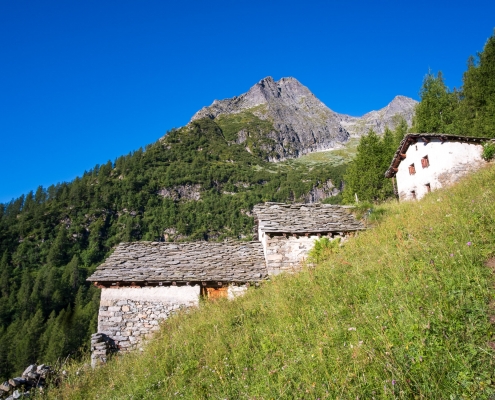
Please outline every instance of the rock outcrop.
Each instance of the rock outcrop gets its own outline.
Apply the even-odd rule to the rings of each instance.
[[[295,157],[311,152],[338,147],[349,139],[349,134],[340,123],[338,114],[332,111],[295,78],[283,78],[275,82],[272,77],[267,77],[256,84],[246,93],[234,98],[219,101],[215,100],[211,106],[203,108],[192,117],[191,122],[204,117],[214,119],[223,114],[231,114],[249,111],[261,119],[271,121],[274,129],[267,136],[276,143],[271,151],[278,154],[272,161]]]
[[[411,126],[415,107],[418,102],[416,100],[403,96],[398,95],[387,106],[377,111],[372,111],[360,117],[354,117],[339,113],[340,123],[352,136],[357,137],[367,133],[372,128],[376,133],[381,134],[384,132],[386,127],[392,130],[396,127],[399,122],[401,117],[405,119],[409,126]]]
[[[42,391],[46,384],[46,380],[49,376],[54,374],[53,369],[49,366],[43,364],[41,365],[32,364],[26,368],[20,377],[12,378],[0,384],[0,399],[11,400],[30,397],[31,391],[37,389]]]
[[[250,112],[260,119],[271,122],[274,128],[265,136],[271,140],[270,161],[277,161],[289,158],[295,158],[307,153],[341,147],[351,136],[359,136],[366,133],[371,127],[378,133],[382,133],[387,125],[393,130],[398,121],[397,115],[403,117],[410,125],[414,111],[415,100],[402,96],[396,96],[390,104],[378,111],[372,111],[359,118],[334,112],[322,102],[306,87],[294,78],[283,78],[275,82],[272,77],[267,77],[255,84],[248,92],[230,99],[216,100],[209,106],[203,108],[194,115],[189,123],[202,118],[218,119],[221,115],[227,115]],[[242,130],[237,135],[242,135]],[[238,138],[241,143],[243,138]]]

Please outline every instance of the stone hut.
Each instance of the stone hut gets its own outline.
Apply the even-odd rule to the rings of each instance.
[[[307,255],[308,251],[314,246],[314,241],[325,235],[331,239],[340,238],[344,240],[356,232],[364,229],[363,224],[355,219],[349,211],[349,207],[316,203],[312,204],[289,204],[268,202],[254,207],[253,211],[257,224],[257,233],[258,239],[262,244],[269,275],[276,275],[285,271],[293,271],[298,268]]]
[[[385,175],[388,178],[397,178],[396,193],[401,200],[409,200],[420,199],[426,194],[436,189],[453,184],[461,177],[487,163],[482,158],[482,144],[493,139],[442,134],[407,134],[400,144]]]
[[[197,306],[201,296],[212,298],[224,297],[231,298],[244,292],[250,284],[264,280],[268,278],[262,244],[258,242],[225,242],[221,243],[205,242],[178,243],[148,242],[120,243],[109,258],[87,279],[102,289],[98,319],[98,340],[94,347],[99,343],[101,354],[106,356],[104,343],[111,343],[111,347],[123,350],[134,347],[158,329],[159,321],[168,318],[170,314],[183,307]]]
[[[250,242],[227,241],[222,243],[206,242],[177,243],[161,242],[145,242],[121,243],[88,280],[102,290],[98,319],[98,332],[92,336],[92,365],[104,362],[109,352],[134,348],[160,328],[158,323],[179,309],[199,305],[200,297],[212,299],[224,297],[231,299],[243,293],[249,285],[258,283],[284,271],[293,271],[298,268],[317,239],[324,235],[332,239],[339,238],[344,239],[365,227],[349,213],[348,207],[320,204],[299,204],[265,203],[253,209],[258,226],[257,230],[258,240]]]

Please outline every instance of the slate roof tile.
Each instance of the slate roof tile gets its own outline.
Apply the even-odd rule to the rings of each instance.
[[[231,241],[222,243],[206,242],[178,243],[145,242],[121,243],[102,265],[98,267],[93,275],[89,277],[88,281],[106,282],[113,281],[173,281],[182,282],[199,280],[216,281],[249,282],[262,280],[268,277],[262,245],[260,242],[236,242]]]
[[[349,211],[349,207],[317,203],[309,204],[288,204],[267,202],[267,203],[256,205],[253,210],[261,230],[268,233],[303,233],[346,232],[360,230],[364,229],[363,224],[355,218]]]

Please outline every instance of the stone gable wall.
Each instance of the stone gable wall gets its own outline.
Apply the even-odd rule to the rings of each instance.
[[[153,332],[159,330],[159,322],[167,318],[172,314],[182,308],[194,306],[198,306],[200,290],[199,284],[194,286],[173,286],[130,288],[106,288],[102,289],[98,319],[98,333],[103,333],[113,340],[119,350],[126,350],[136,347],[144,339],[150,337]]]
[[[268,273],[270,275],[277,275],[284,272],[292,272],[301,268],[301,263],[307,259],[308,253],[313,247],[316,240],[322,236],[314,235],[302,236],[300,235],[296,236],[288,235],[285,237],[282,235],[272,235],[259,231],[259,236],[264,248]],[[332,240],[338,237],[345,241],[346,235],[342,234],[327,236]]]

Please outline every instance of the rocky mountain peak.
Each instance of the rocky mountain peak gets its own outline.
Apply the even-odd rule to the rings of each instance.
[[[268,121],[273,124],[273,130],[266,135],[274,144],[269,150],[270,154],[275,154],[271,161],[281,160],[287,158],[297,157],[306,153],[339,147],[348,140],[351,135],[362,135],[372,128],[379,133],[383,132],[387,124],[392,130],[396,114],[403,116],[410,125],[416,102],[404,96],[396,96],[391,103],[381,110],[369,112],[362,117],[354,117],[336,113],[315,97],[313,93],[296,79],[292,77],[286,77],[276,81],[269,76],[262,79],[254,85],[245,93],[229,99],[215,100],[210,106],[202,108],[192,118],[190,122],[203,118],[217,119],[222,115],[230,115],[248,112],[261,120]],[[246,131],[241,136],[246,137]]]

